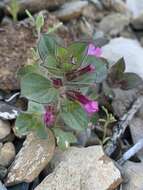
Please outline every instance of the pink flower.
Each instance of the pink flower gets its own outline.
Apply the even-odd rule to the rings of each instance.
[[[88,114],[94,113],[99,111],[98,102],[96,101],[89,101],[88,103],[84,105],[84,109],[85,109],[87,113],[90,113]]]
[[[90,43],[88,47],[88,50],[87,55],[92,55],[93,56],[100,57],[102,53],[102,52],[101,48],[93,46],[95,45],[91,43]]]
[[[55,118],[55,116],[53,110],[52,111],[51,106],[47,106],[49,107],[46,107],[46,110],[43,117],[44,122],[47,127],[48,127],[54,124]]]
[[[88,114],[90,116],[92,116],[92,114],[98,112],[99,110],[98,102],[93,100],[91,100],[87,97],[81,94],[80,92],[73,91],[69,93],[68,92],[68,96],[73,99],[79,101],[77,102],[81,102],[80,103],[84,109]]]

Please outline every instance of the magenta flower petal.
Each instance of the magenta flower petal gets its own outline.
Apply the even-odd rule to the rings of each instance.
[[[98,102],[96,101],[89,101],[88,103],[84,105],[84,109],[85,109],[87,113],[90,113],[88,114],[94,113],[99,111]]]
[[[87,55],[92,55],[93,56],[100,57],[102,53],[102,52],[101,48],[93,46],[95,45],[91,43],[90,43],[88,47],[88,50]]]
[[[54,124],[55,118],[54,111],[53,113],[53,108],[50,106],[48,106],[45,108],[46,110],[43,117],[44,122],[47,127],[48,127]]]
[[[82,94],[81,93],[76,91],[73,91],[67,94],[67,95],[74,100],[78,101],[84,109],[88,114],[90,116],[92,116],[92,114],[98,112],[99,110],[98,102],[93,100],[91,100],[86,96]]]

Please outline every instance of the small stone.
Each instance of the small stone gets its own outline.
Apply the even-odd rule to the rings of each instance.
[[[126,14],[130,14],[130,13],[128,9],[126,4],[121,0],[114,0],[113,2],[112,0],[112,5],[111,6],[114,11],[122,13],[128,15]]]
[[[92,24],[85,20],[84,21],[80,20],[79,23],[79,28],[82,33],[91,37],[93,36],[94,28]]]
[[[142,190],[143,188],[143,163],[141,162],[142,163],[137,163],[129,161],[125,163],[123,167],[124,168],[125,178],[125,183],[123,183],[122,188],[124,190]]]
[[[105,8],[107,8],[107,9],[122,13],[126,14],[130,12],[129,11],[127,5],[121,0],[102,0],[102,2]]]
[[[96,16],[96,14],[97,10],[95,6],[91,4],[90,4],[84,8],[82,14],[84,17],[95,20]]]
[[[131,23],[132,23],[132,24],[135,29],[143,29],[143,0],[127,0],[126,3],[129,10],[131,11],[133,15]]]
[[[116,63],[119,59],[123,57],[125,61],[126,65],[126,72],[132,72],[138,74],[143,80],[143,61],[142,63],[143,57],[143,49],[137,40],[129,39],[121,37],[120,38],[116,38],[111,40],[109,44],[105,45],[102,49],[103,53],[102,54],[103,57],[107,59],[112,63]]]
[[[34,133],[29,134],[26,139],[23,145],[23,146],[18,153],[14,161],[11,166],[6,180],[6,184],[9,186],[15,184],[23,182],[27,182],[28,183],[33,181],[40,173],[46,166],[49,162],[53,156],[55,148],[55,139],[52,132],[48,129],[47,130],[48,135],[47,139],[42,139],[39,137]]]
[[[14,159],[16,153],[15,152],[15,148],[13,144],[14,143],[8,142],[7,143],[6,142],[0,150],[0,165],[5,167],[9,166]]]
[[[40,11],[44,9],[52,8],[55,7],[59,6],[65,2],[65,0],[41,0],[43,1],[35,0],[18,0],[19,5],[20,7],[20,11],[18,12],[23,13],[25,12],[25,8],[26,9],[33,13]],[[11,0],[5,0],[7,6],[8,5],[9,5]]]
[[[73,2],[68,2],[63,5],[60,10],[55,12],[55,14],[57,17],[59,19],[63,21],[68,21],[75,18],[79,17],[81,15],[83,8],[85,8],[88,4],[88,2],[86,1],[77,1]]]
[[[42,190],[46,189],[51,190],[103,190],[114,190],[122,181],[122,179],[119,170],[116,168],[111,159],[106,156],[103,151],[101,146],[89,146],[91,147],[83,148],[70,147],[67,151],[63,152],[59,152],[58,159],[59,161],[55,163],[56,168],[55,168],[54,172],[49,175],[42,181],[40,185],[35,188],[35,190]]]
[[[128,16],[118,13],[113,13],[109,15],[108,15],[102,19],[102,20],[99,24],[99,29],[105,32],[105,33],[109,33],[111,35],[116,35],[120,33],[124,28],[126,26],[129,24],[130,20]]]
[[[9,123],[0,119],[0,141],[1,141],[7,137],[10,133],[11,130],[10,125]]]

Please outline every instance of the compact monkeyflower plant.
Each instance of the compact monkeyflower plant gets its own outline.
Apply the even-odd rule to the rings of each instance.
[[[96,98],[96,85],[102,83],[107,77],[108,68],[106,60],[102,58],[102,48],[94,46],[94,43],[80,42],[75,42],[66,47],[61,46],[56,40],[56,38],[48,34],[42,34],[38,42],[36,51],[38,54],[38,58],[34,64],[25,66],[19,73],[21,77],[21,96],[28,98],[28,107],[27,111],[23,112],[17,117],[16,124],[16,129],[18,133],[26,135],[29,131],[36,131],[40,138],[47,138],[47,129],[52,130],[57,140],[57,144],[61,149],[67,148],[71,144],[77,142],[76,135],[85,130],[89,127],[89,123],[91,124],[99,111],[100,107],[98,100]],[[123,61],[121,61],[112,70],[112,76],[116,77],[119,72],[119,66],[123,66]],[[112,83],[112,77],[108,76],[109,83]],[[117,75],[113,74],[113,70],[117,71]],[[124,72],[122,68],[120,72]]]

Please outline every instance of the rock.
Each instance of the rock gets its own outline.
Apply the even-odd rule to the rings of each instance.
[[[86,20],[82,21],[84,20],[80,20],[79,23],[79,29],[81,32],[82,33],[91,37],[93,36],[94,30],[94,26]]]
[[[3,185],[1,181],[0,182],[0,190],[7,190],[5,186]]]
[[[114,88],[116,89],[113,89],[113,94],[114,92],[115,97],[112,103],[112,105],[114,112],[116,115],[117,116],[120,118],[129,110],[131,105],[137,97],[137,90],[135,89],[127,90],[123,90],[118,88]]]
[[[0,118],[2,118],[4,120],[10,120],[14,119],[18,116],[21,111],[22,110],[18,108],[5,102],[0,102]]]
[[[60,10],[55,12],[55,14],[57,17],[58,18],[63,21],[68,21],[75,18],[79,17],[81,15],[83,8],[85,8],[88,4],[88,2],[86,1],[74,1],[76,2],[72,1],[74,2],[68,2],[63,5]]]
[[[138,117],[134,117],[130,123],[129,127],[130,127],[131,134],[133,141],[134,145],[135,144],[141,139],[143,139],[143,119],[142,119]],[[143,150],[140,150],[137,154],[140,159],[143,160]]]
[[[102,49],[103,49],[103,57],[108,59],[109,60],[113,63],[118,62],[116,61],[123,57],[124,57],[126,65],[126,71],[128,72],[132,72],[138,74],[143,80],[143,67],[142,63],[143,57],[143,48],[142,48],[137,40],[127,39],[128,38],[119,37],[121,38],[116,38],[111,40],[109,44],[105,45]]]
[[[88,19],[88,22],[90,20],[99,22],[100,21],[103,19],[106,13],[106,12],[100,10],[96,8],[97,7],[92,4],[87,5],[84,9],[83,8],[82,14],[84,17]],[[94,22],[93,25],[94,27]]]
[[[143,106],[142,106],[137,114],[137,116],[141,118],[143,121]]]
[[[24,143],[22,148],[20,150],[11,166],[7,177],[6,179],[6,183],[8,186],[22,182],[32,182],[40,173],[46,166],[49,162],[53,156],[55,148],[55,139],[52,133],[48,128],[47,131],[48,135],[47,139],[41,139],[34,133],[29,134],[26,139]]]
[[[4,167],[0,165],[0,180],[3,180],[7,174],[7,168]]]
[[[105,8],[107,8],[107,9],[122,13],[126,14],[130,13],[129,12],[127,5],[121,0],[112,0],[114,1],[110,0],[102,0],[102,2]]]
[[[128,9],[132,12],[133,16],[132,20],[132,24],[135,29],[143,29],[143,0],[137,0],[139,1],[134,0],[130,1],[132,0],[127,0],[126,2]]]
[[[65,2],[65,0],[41,0],[43,1],[35,0],[20,0],[18,1],[20,6],[20,11],[18,12],[23,13],[24,13],[26,8],[28,10],[32,13],[34,13],[44,9],[51,8],[59,6]],[[11,0],[5,0],[7,6],[9,5]]]
[[[6,142],[0,150],[0,165],[5,167],[9,166],[14,159],[16,153],[15,152],[15,148],[13,144],[14,143],[8,142],[7,143]]]
[[[11,129],[10,127],[10,123],[7,122],[0,119],[0,141],[1,141],[7,137],[10,133]]]
[[[128,9],[126,4],[121,0],[115,0],[113,1],[112,2],[111,7],[114,11],[122,13],[128,15],[130,15],[130,13]]]
[[[120,33],[124,28],[124,27],[128,25],[130,21],[130,18],[128,16],[118,13],[113,13],[109,15],[108,15],[102,19],[102,20],[99,24],[99,29],[105,32],[105,33],[109,33],[111,35],[116,35]]]
[[[46,189],[51,190],[68,190],[66,189],[73,190],[105,190],[109,189],[112,190],[116,188],[121,182],[122,181],[120,173],[113,163],[112,160],[105,155],[101,147],[102,146],[89,146],[91,147],[83,148],[79,148],[73,147],[64,152],[59,156],[60,162],[56,164],[57,166],[54,171],[54,172],[49,175],[42,181],[40,185],[35,188],[35,190],[42,190]]]
[[[123,183],[122,189],[125,190],[142,190],[143,188],[143,163],[137,163],[128,161],[128,162],[125,163],[123,167],[124,168],[125,176],[125,183]]]

